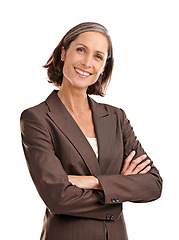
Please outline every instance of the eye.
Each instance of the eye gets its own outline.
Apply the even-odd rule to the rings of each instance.
[[[101,60],[102,62],[103,58],[101,55],[98,54],[95,56],[97,60]]]
[[[77,48],[77,51],[81,53],[84,53],[85,51],[85,49],[81,47]]]

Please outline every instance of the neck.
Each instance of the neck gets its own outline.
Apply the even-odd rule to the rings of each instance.
[[[67,88],[63,85],[59,88],[58,95],[61,100],[65,106],[68,110],[69,112],[74,113],[77,115],[80,114],[86,110],[90,109],[89,108],[89,105],[87,95],[85,90],[78,89],[72,88]]]

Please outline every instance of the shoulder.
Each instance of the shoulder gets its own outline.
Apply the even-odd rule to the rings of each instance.
[[[110,115],[112,114],[115,115],[118,122],[119,124],[120,122],[121,127],[123,126],[126,121],[128,121],[127,116],[125,112],[122,108],[119,108],[115,106],[107,104],[102,104],[103,106]]]
[[[103,103],[99,103],[102,105],[103,105],[104,108],[110,113],[116,114],[121,116],[125,113],[123,109],[109,104]]]
[[[95,105],[95,109],[96,111],[105,112],[110,115],[111,114],[115,114],[118,118],[122,119],[126,117],[125,111],[121,108],[105,103],[96,102],[94,99],[90,98],[93,105],[94,107]]]
[[[49,111],[48,100],[51,100],[55,94],[55,91],[53,91],[47,98],[46,100],[36,105],[26,109],[22,112],[21,117],[21,118],[31,116],[36,116],[40,118],[41,118],[46,115]]]
[[[34,116],[35,118],[35,116],[40,118],[47,113],[48,109],[47,105],[46,105],[45,101],[41,103],[32,107],[26,109],[22,112],[20,117],[21,119],[25,118],[29,118]]]

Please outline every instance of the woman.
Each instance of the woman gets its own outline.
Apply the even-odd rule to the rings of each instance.
[[[122,210],[122,203],[126,201],[139,202],[149,202],[161,197],[162,180],[158,172],[138,141],[124,111],[112,106],[95,102],[88,94],[104,95],[111,77],[113,65],[113,55],[112,44],[107,30],[100,24],[88,22],[77,25],[71,29],[63,38],[44,67],[48,70],[49,81],[60,87],[58,91],[54,90],[44,102],[23,112],[21,118],[22,143],[29,170],[36,187],[41,197],[47,206],[44,221],[41,239],[46,240],[81,240],[85,239],[92,240],[115,240],[119,239],[123,240],[127,239],[127,235]]]

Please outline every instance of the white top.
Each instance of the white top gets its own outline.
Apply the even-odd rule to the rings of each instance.
[[[97,158],[98,158],[98,151],[97,138],[87,138],[87,139],[91,146]]]

